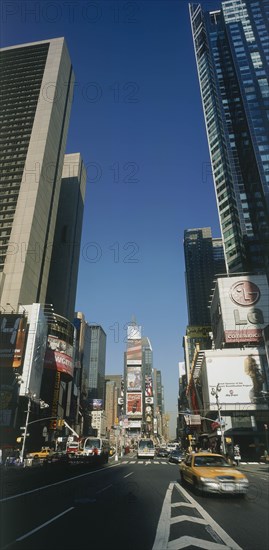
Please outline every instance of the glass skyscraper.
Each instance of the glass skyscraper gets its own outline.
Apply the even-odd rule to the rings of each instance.
[[[226,263],[228,273],[265,271],[269,275],[269,91],[268,70],[269,48],[269,0],[231,0],[222,2],[220,11],[204,12],[200,4],[190,4],[190,16],[208,140]]]
[[[184,237],[185,272],[186,284],[186,289],[188,309],[188,321],[189,325],[210,326],[210,313],[208,307],[214,279],[218,275],[226,273],[222,240],[218,238],[212,238],[211,227],[184,230]]]

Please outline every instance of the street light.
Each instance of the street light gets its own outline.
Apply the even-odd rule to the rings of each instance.
[[[27,394],[28,398],[28,402],[26,418],[25,425],[22,429],[24,430],[23,435],[23,439],[22,448],[20,454],[20,462],[23,463],[24,457],[25,446],[26,442],[27,432],[29,421],[29,417],[31,410],[31,401],[38,402],[41,409],[46,408],[50,406],[42,400],[37,398],[36,399],[36,394],[29,392]]]
[[[222,423],[221,414],[221,407],[220,407],[218,395],[221,390],[221,388],[220,384],[217,384],[216,388],[212,388],[211,391],[211,395],[215,396],[218,410],[218,419],[220,426],[221,436],[222,446],[222,450],[223,454],[226,454],[226,449],[225,440]]]

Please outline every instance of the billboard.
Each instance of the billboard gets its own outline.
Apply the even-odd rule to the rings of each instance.
[[[29,325],[24,359],[23,366],[22,377],[24,381],[19,388],[19,396],[25,396],[30,392],[36,395],[38,399],[40,396],[40,390],[43,371],[43,366],[47,337],[47,322],[42,307],[38,302],[31,305],[24,306],[29,313],[28,316],[28,321]]]
[[[130,324],[132,325],[128,325],[127,330],[127,339],[130,340],[140,340],[141,338],[141,334],[142,330],[141,329],[142,327],[135,324]]]
[[[10,367],[17,368],[21,367],[25,344],[27,323],[27,317],[21,314],[0,314],[0,367]]]
[[[213,331],[212,330],[211,326],[196,326],[188,325],[186,329],[186,336],[188,336],[188,338],[204,338],[209,336],[209,332]]]
[[[251,275],[247,276],[218,278],[211,308],[211,318],[215,344],[217,349],[223,342],[228,343],[239,343],[248,342],[259,343],[262,339],[262,330],[269,322],[269,291],[267,279],[265,275]]]
[[[127,393],[127,416],[142,416],[142,393]]]
[[[141,428],[141,421],[135,420],[129,420],[128,423],[128,427],[131,428]]]
[[[133,367],[128,366],[127,369],[127,391],[141,391],[142,389],[142,374],[141,367]]]
[[[130,361],[136,360],[140,360],[142,363],[142,348],[141,344],[130,347],[130,348],[127,349],[126,353],[127,365],[130,359]]]
[[[103,409],[103,399],[99,399],[95,398],[95,399],[90,400],[90,404],[92,405],[92,410],[95,411],[102,411]]]
[[[73,346],[69,343],[64,340],[57,337],[53,335],[48,335],[47,346],[44,363],[44,367],[54,369],[71,377],[73,376],[73,370],[74,366],[73,359]]]
[[[257,348],[249,348],[233,354],[227,354],[224,350],[223,355],[211,353],[207,352],[205,358],[205,364],[202,368],[202,372],[203,384],[202,382],[204,403],[209,403],[210,410],[216,410],[216,400],[215,396],[211,394],[212,389],[216,389],[218,383],[221,389],[218,395],[219,402],[222,408],[229,410],[238,410],[242,409],[249,410],[264,409],[266,406],[262,392],[267,390],[267,386],[265,370],[266,356],[259,354]]]
[[[145,397],[152,397],[153,395],[153,381],[151,376],[150,375],[146,375],[145,378]]]

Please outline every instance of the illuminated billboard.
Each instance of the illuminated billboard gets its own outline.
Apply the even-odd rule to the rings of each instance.
[[[128,365],[127,372],[127,391],[141,391],[142,389],[142,374],[141,367],[129,367]]]
[[[25,344],[26,337],[27,319],[24,315],[18,314],[0,314],[0,367],[10,367],[17,368],[21,367]]]
[[[268,384],[266,370],[267,361],[264,353],[259,352],[257,348],[247,348],[244,350],[238,349],[223,350],[222,353],[213,351],[206,351],[201,372],[204,403],[209,404],[210,410],[216,410],[216,397],[210,393],[215,390],[218,385],[221,389],[218,395],[219,402],[224,410],[250,410],[263,409],[267,407],[263,392],[267,390]]]
[[[127,416],[137,416],[141,417],[142,415],[142,393],[127,393]]]

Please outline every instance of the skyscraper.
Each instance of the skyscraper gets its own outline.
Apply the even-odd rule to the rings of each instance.
[[[224,257],[222,240],[218,238],[212,238],[211,227],[189,229],[184,231],[184,244],[185,266],[186,287],[188,310],[188,321],[189,325],[210,326],[210,315],[208,307],[213,281],[217,274],[222,274],[226,272]]]
[[[76,294],[80,248],[86,181],[86,172],[80,154],[65,154],[61,185],[55,232],[53,244],[51,252],[51,261],[46,298],[46,303],[52,303],[56,312],[73,322]]]
[[[231,0],[222,2],[220,11],[204,12],[200,4],[190,4],[190,16],[206,126],[221,229],[224,246],[226,264],[228,273],[247,271],[265,271],[269,274],[269,89],[268,75],[269,43],[268,23],[269,15],[269,0]]]
[[[1,172],[0,183],[1,192],[0,223],[0,243],[1,247],[0,268],[0,286],[1,302],[4,307],[9,302],[14,309],[21,303],[45,302],[50,264],[50,248],[53,241],[61,182],[63,162],[74,82],[74,74],[65,42],[63,38],[48,40],[0,49],[1,120],[2,124],[1,156],[0,161]]]

